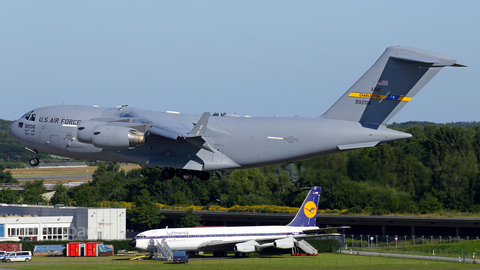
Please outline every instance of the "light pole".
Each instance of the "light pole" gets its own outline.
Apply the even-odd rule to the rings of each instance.
[[[354,245],[354,234],[351,234],[352,238],[352,248]]]
[[[431,240],[431,244],[433,245],[433,235],[430,236]]]
[[[420,236],[422,237],[422,244],[424,244],[424,235]]]
[[[387,247],[387,249],[389,244],[388,241],[388,235],[386,235],[386,239]]]
[[[449,236],[449,242],[451,245],[451,240],[452,236]]]
[[[404,235],[405,243],[405,248],[407,244],[406,241],[407,235]]]
[[[412,235],[413,241],[413,245],[415,245],[415,235]]]
[[[361,240],[361,245],[363,248],[363,234],[360,234]]]

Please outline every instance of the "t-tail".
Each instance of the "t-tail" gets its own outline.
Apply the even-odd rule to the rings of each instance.
[[[408,102],[415,96],[423,86],[427,83],[445,66],[464,66],[455,63],[457,59],[424,50],[398,46],[388,47],[376,62],[323,116],[324,118],[360,122],[362,125],[375,128],[380,125],[385,124]]]
[[[310,191],[304,201],[301,207],[297,213],[295,217],[287,226],[302,227],[312,227],[316,225],[316,218],[317,214],[320,195],[321,187],[314,186],[316,187],[311,187]]]

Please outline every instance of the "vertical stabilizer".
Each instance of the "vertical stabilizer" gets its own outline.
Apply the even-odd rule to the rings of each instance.
[[[423,50],[398,46],[386,48],[386,50],[369,70],[322,116],[325,118],[359,122],[365,125],[376,126],[387,123],[403,106],[413,98],[416,93],[445,66],[462,66],[455,63],[456,59],[435,53]]]
[[[301,207],[297,213],[295,217],[287,226],[304,227],[312,227],[316,225],[316,218],[317,214],[320,195],[321,187],[315,187],[317,186],[311,188],[308,194]]]

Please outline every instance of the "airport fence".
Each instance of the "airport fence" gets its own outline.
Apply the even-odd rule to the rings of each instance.
[[[480,230],[478,236],[467,236],[415,235],[391,235],[355,234],[345,235],[344,245],[340,247],[338,251],[342,250],[343,253],[354,252],[358,251],[385,254],[400,254],[416,256],[426,256],[469,259],[478,259],[478,252],[480,252]]]

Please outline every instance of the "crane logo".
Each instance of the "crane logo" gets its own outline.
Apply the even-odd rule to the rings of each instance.
[[[317,212],[317,208],[316,204],[312,201],[309,201],[305,203],[304,208],[304,214],[309,218],[314,218]]]

